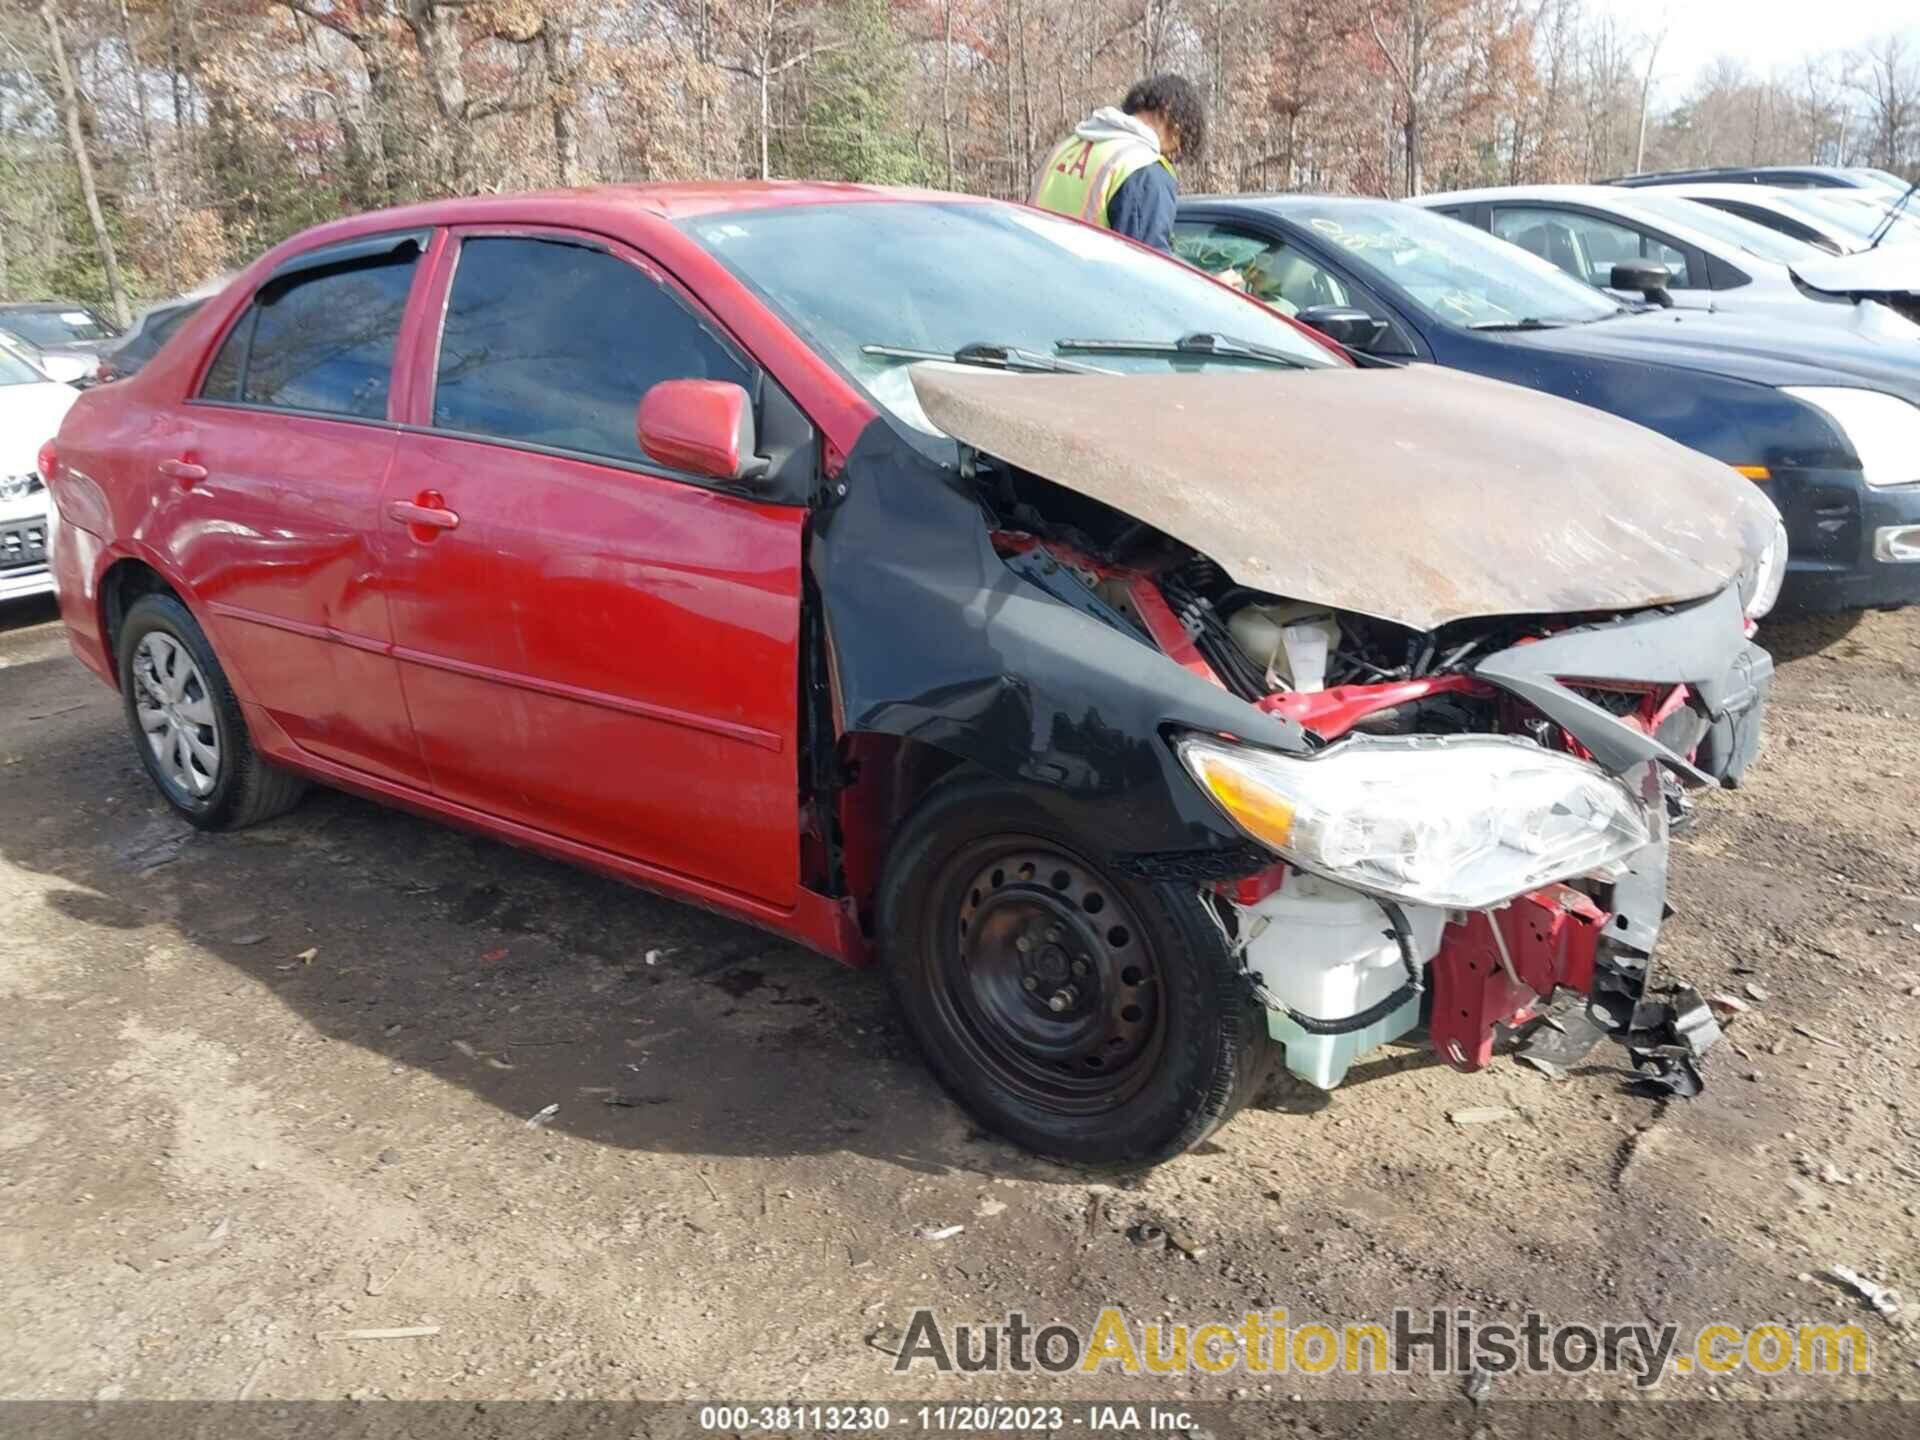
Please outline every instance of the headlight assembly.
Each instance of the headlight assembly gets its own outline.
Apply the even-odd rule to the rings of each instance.
[[[1920,408],[1892,394],[1852,387],[1783,387],[1783,392],[1818,409],[1834,424],[1860,461],[1865,484],[1876,487],[1897,485],[1920,481]]]
[[[1787,531],[1777,512],[1772,535],[1762,551],[1744,567],[1739,576],[1740,595],[1745,615],[1751,620],[1759,620],[1771,611],[1778,597],[1785,577],[1789,549]]]
[[[1649,844],[1654,834],[1646,809],[1627,787],[1592,764],[1507,737],[1349,738],[1310,758],[1293,757],[1194,734],[1177,741],[1180,758],[1202,788],[1243,832],[1299,867],[1370,893],[1417,904],[1460,909],[1485,909],[1542,885],[1586,873]]]

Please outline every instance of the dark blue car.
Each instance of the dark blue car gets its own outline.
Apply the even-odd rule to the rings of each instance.
[[[1290,195],[1187,200],[1180,205],[1175,252],[1209,272],[1236,271],[1251,294],[1373,357],[1437,363],[1551,393],[1633,420],[1740,470],[1768,494],[1785,518],[1792,559],[1779,607],[1785,613],[1896,606],[1920,601],[1920,347],[1716,314],[1625,307],[1512,245],[1444,216],[1385,200]]]

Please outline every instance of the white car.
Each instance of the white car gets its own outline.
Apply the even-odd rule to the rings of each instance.
[[[52,518],[51,501],[38,469],[38,455],[43,444],[54,437],[78,393],[72,386],[56,382],[8,349],[0,349],[0,603],[52,592],[55,586],[48,564],[49,527]]]
[[[24,361],[51,380],[72,384],[87,380],[95,371],[97,364],[77,357],[44,352],[5,330],[0,330],[0,351]]]
[[[1693,183],[1661,187],[1662,192],[1747,220],[1809,244],[1831,256],[1844,256],[1868,249],[1899,200],[1878,190],[1826,191],[1785,190],[1753,185]],[[1881,247],[1920,245],[1920,215],[1909,202],[1887,228]]]
[[[1769,313],[1797,324],[1838,325],[1879,340],[1912,342],[1920,336],[1920,249],[1893,274],[1883,261],[1873,274],[1860,266],[1836,275],[1836,257],[1799,240],[1688,196],[1696,188],[1762,199],[1777,193],[1755,185],[1678,186],[1638,189],[1600,185],[1542,185],[1487,188],[1422,196],[1412,202],[1445,213],[1528,249],[1578,280],[1611,290],[1616,266],[1662,266],[1669,274],[1663,292],[1648,296],[1681,308],[1746,314]]]

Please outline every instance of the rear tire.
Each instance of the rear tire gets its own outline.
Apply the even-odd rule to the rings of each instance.
[[[205,830],[236,829],[263,821],[292,808],[305,789],[305,780],[263,762],[252,745],[238,701],[201,627],[183,604],[171,594],[147,594],[129,607],[115,645],[124,711],[140,762],[168,804],[192,825]]]
[[[968,780],[941,787],[902,824],[893,841],[878,898],[877,924],[882,958],[896,1003],[937,1078],[982,1125],[1042,1155],[1082,1165],[1133,1166],[1156,1163],[1189,1149],[1231,1118],[1256,1091],[1270,1061],[1262,1009],[1193,887],[1140,881],[1115,872],[1096,848],[1069,832],[1039,806],[993,782]]]

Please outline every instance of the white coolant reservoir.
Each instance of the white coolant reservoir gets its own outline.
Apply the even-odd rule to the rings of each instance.
[[[1390,935],[1386,914],[1373,899],[1343,886],[1300,872],[1290,872],[1280,890],[1240,912],[1241,934],[1250,936],[1245,960],[1276,1009],[1269,1009],[1269,1033],[1285,1047],[1288,1070],[1324,1089],[1340,1084],[1354,1058],[1411,1030],[1418,1023],[1420,1002],[1416,995],[1364,1029],[1340,1035],[1318,1035],[1303,1029],[1285,1013],[1289,1009],[1319,1020],[1337,1021],[1363,1013],[1398,990],[1408,979],[1397,944]],[[1422,965],[1438,951],[1447,914],[1444,909],[1404,906],[1416,958]]]
[[[1229,616],[1228,627],[1237,645],[1271,677],[1293,691],[1314,692],[1324,688],[1328,659],[1339,641],[1340,629],[1334,616],[1323,608],[1299,602],[1282,602],[1274,605],[1245,605]]]

